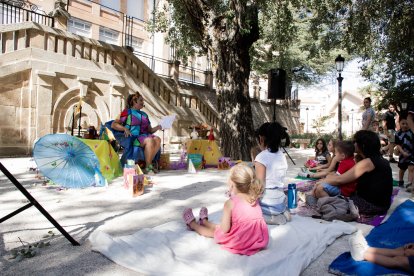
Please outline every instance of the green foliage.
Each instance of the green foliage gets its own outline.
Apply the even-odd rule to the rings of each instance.
[[[10,251],[11,255],[9,259],[15,259],[16,261],[20,261],[24,258],[31,258],[37,255],[41,249],[45,247],[50,246],[50,242],[48,241],[46,242],[42,241],[31,244],[23,241],[19,238],[19,241],[22,243],[22,247],[18,249],[14,249]],[[43,238],[49,238],[54,236],[55,235],[52,231],[48,231],[47,235],[43,236]]]
[[[308,148],[315,148],[315,144],[318,139],[321,138],[323,139],[328,143],[330,139],[334,138],[335,140],[335,136],[332,134],[323,133],[325,134],[308,133],[305,133],[303,134],[299,134],[291,135],[290,139],[310,139],[310,143],[308,146]]]
[[[322,116],[313,120],[312,127],[316,129],[317,135],[319,135],[321,134],[321,130],[325,127],[326,123],[331,117],[332,116]]]

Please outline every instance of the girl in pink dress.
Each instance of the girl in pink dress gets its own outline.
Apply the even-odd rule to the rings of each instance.
[[[233,167],[230,171],[230,176],[228,182],[230,195],[230,199],[224,203],[223,214],[220,225],[215,224],[208,221],[208,213],[207,208],[202,207],[200,211],[199,222],[198,224],[195,219],[191,208],[184,209],[183,216],[184,220],[190,230],[194,230],[199,234],[203,236],[212,238],[226,250],[232,253],[244,255],[253,255],[268,245],[269,238],[268,229],[263,217],[260,205],[259,206],[258,199],[264,191],[264,187],[261,181],[256,178],[255,173],[252,168],[242,164]]]

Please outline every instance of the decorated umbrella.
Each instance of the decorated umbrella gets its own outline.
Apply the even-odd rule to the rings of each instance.
[[[100,164],[98,159],[90,147],[77,138],[66,134],[48,134],[39,139],[35,144],[33,152],[33,156],[38,168],[42,174],[50,179],[57,184],[61,185],[68,188],[81,188],[95,185],[95,175],[99,170]]]

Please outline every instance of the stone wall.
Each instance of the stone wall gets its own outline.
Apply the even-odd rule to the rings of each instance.
[[[36,139],[50,133],[71,133],[73,126],[77,135],[79,117],[82,127],[93,125],[99,129],[100,124],[116,117],[124,107],[125,97],[134,91],[138,91],[143,95],[146,102],[146,110],[155,126],[163,115],[178,114],[172,130],[166,132],[165,143],[169,141],[168,136],[181,136],[188,135],[188,125],[192,123],[207,123],[214,128],[217,138],[219,125],[218,114],[215,107],[215,95],[213,91],[205,87],[183,84],[177,85],[177,80],[161,79],[141,61],[126,49],[71,34],[64,31],[43,26],[36,23],[28,22],[0,27],[1,42],[0,48],[0,117],[0,156],[30,155]],[[253,102],[253,111],[255,124],[259,124],[260,119],[270,118],[269,103]],[[294,125],[295,112],[287,108],[278,109],[278,114],[289,119],[284,123]],[[79,113],[79,103],[83,109]]]

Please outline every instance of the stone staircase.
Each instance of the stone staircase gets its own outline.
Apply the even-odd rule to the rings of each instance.
[[[127,49],[95,40],[75,35],[62,30],[45,26],[32,22],[26,22],[17,24],[0,26],[0,80],[2,84],[0,88],[0,115],[5,119],[0,122],[0,155],[30,154],[34,140],[48,133],[68,132],[68,121],[79,119],[79,113],[74,115],[74,106],[81,103],[82,107],[81,118],[96,126],[116,117],[124,107],[124,101],[128,94],[138,90],[143,95],[146,103],[145,109],[155,124],[164,115],[177,113],[177,120],[168,136],[185,135],[189,125],[195,123],[206,123],[213,127],[217,135],[219,124],[217,111],[194,93],[185,93],[176,82],[159,77],[139,59]],[[174,68],[172,63],[170,70],[174,74]]]

